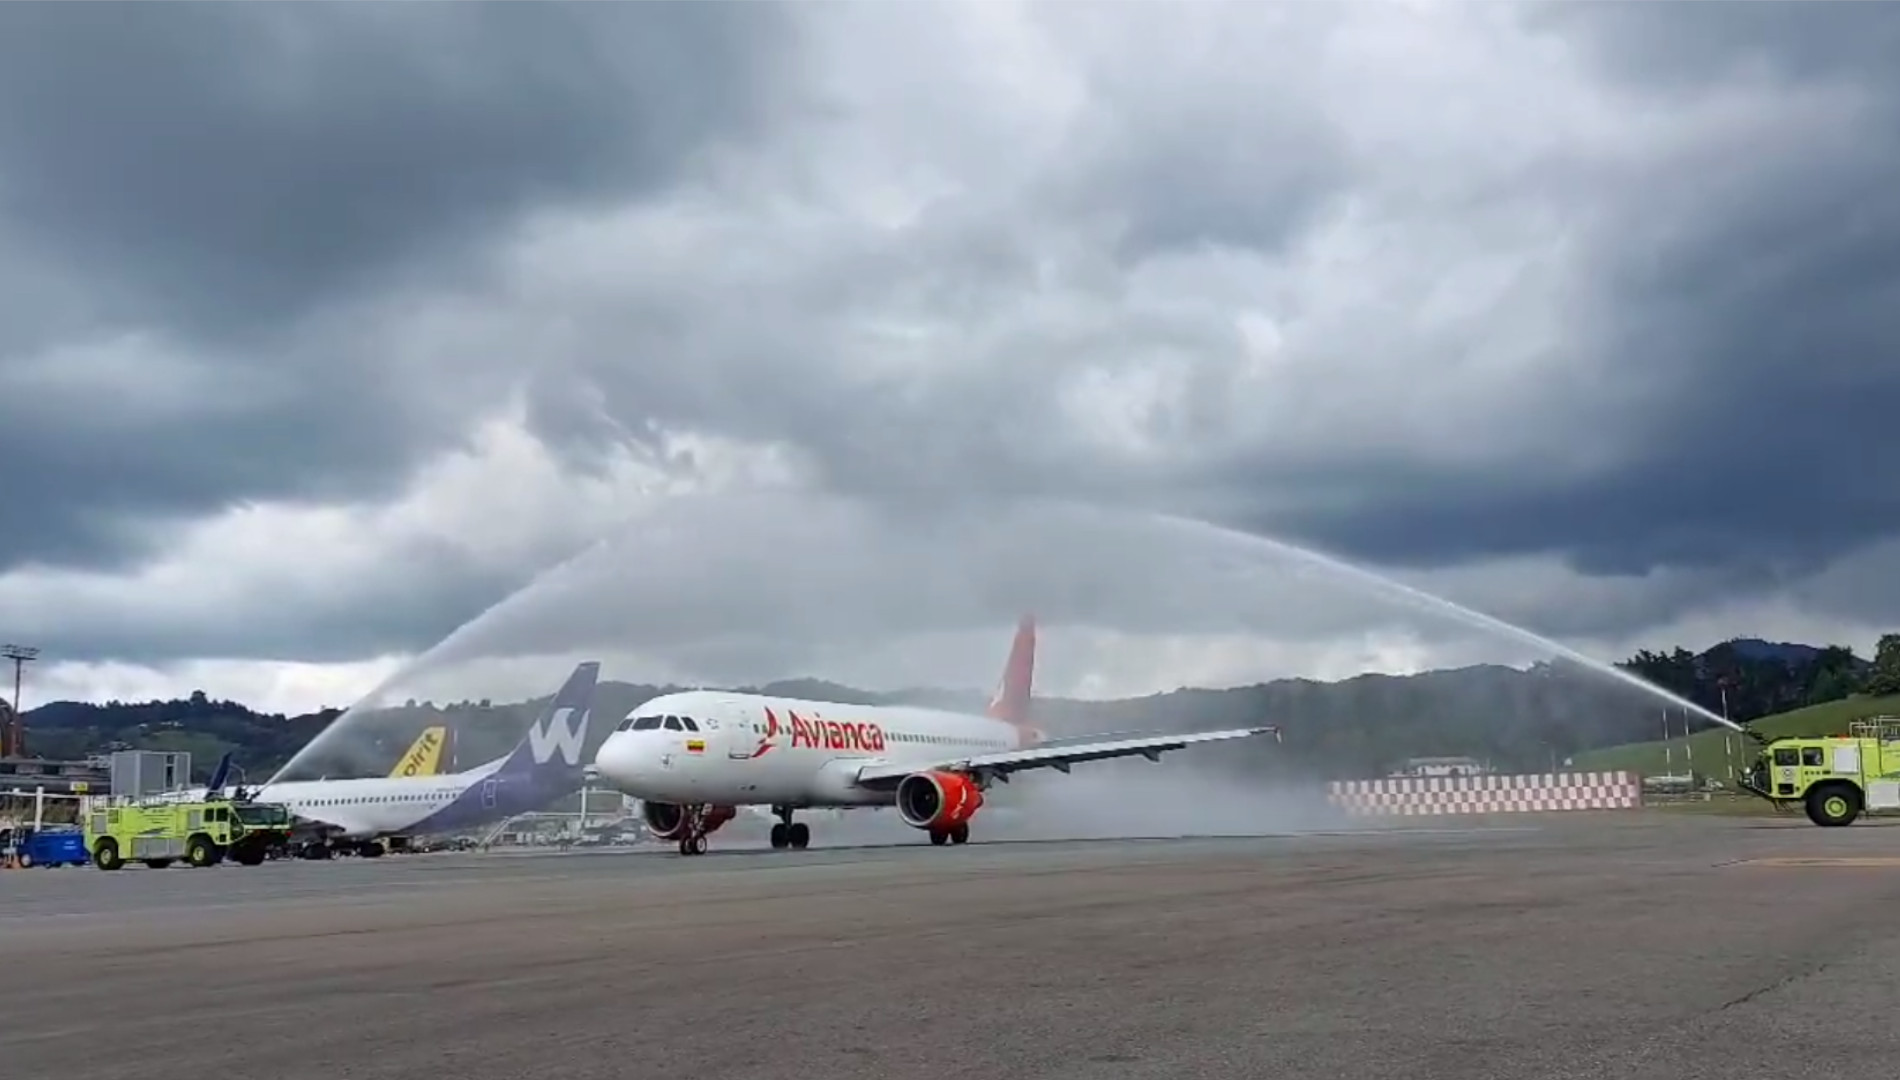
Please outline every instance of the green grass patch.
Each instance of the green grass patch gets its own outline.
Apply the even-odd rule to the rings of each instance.
[[[1683,738],[1622,745],[1574,755],[1574,768],[1581,771],[1631,771],[1645,776],[1680,775],[1692,769],[1718,780],[1728,780],[1731,762],[1739,772],[1754,756],[1759,747],[1752,740],[1718,725]],[[1747,725],[1767,737],[1844,735],[1853,721],[1879,715],[1900,715],[1900,696],[1854,697],[1761,718]]]

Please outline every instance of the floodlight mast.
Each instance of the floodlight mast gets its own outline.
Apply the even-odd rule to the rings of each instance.
[[[0,730],[0,756],[23,756],[25,752],[24,723],[21,705],[21,693],[25,666],[39,658],[40,651],[38,647],[9,644],[0,645],[0,657],[12,661],[14,666],[14,681],[12,701],[12,711],[4,730]]]

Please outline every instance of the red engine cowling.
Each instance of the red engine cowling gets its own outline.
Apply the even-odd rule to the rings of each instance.
[[[911,827],[935,832],[946,831],[968,821],[984,803],[983,794],[974,781],[962,774],[946,772],[922,772],[908,775],[900,782],[896,794],[896,805],[902,820]]]
[[[642,817],[650,832],[659,840],[670,841],[679,839],[684,833],[687,820],[687,811],[683,805],[646,801],[642,805]],[[736,816],[736,808],[731,806],[715,806],[707,809],[704,821],[704,830],[707,835],[712,833]]]

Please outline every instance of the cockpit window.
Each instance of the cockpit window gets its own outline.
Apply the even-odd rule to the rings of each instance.
[[[632,725],[632,730],[652,730],[661,727],[663,717],[656,716],[644,716],[636,719]]]
[[[689,717],[681,717],[680,720],[686,730],[697,732],[699,728],[693,719]]]
[[[682,729],[679,717],[674,716],[666,716],[664,722],[665,730],[678,731]]]

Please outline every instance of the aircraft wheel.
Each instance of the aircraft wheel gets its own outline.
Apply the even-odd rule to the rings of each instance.
[[[947,843],[949,839],[949,834],[942,831],[933,830],[930,834],[930,842],[935,846],[941,846]]]
[[[689,856],[693,854],[692,847],[692,842],[690,837],[681,837],[677,842],[677,849],[679,854],[683,856]]]
[[[967,823],[961,823],[951,829],[950,836],[951,842],[958,845],[966,844],[969,839],[969,827]]]
[[[798,850],[805,850],[810,844],[810,830],[808,825],[802,821],[789,825],[787,838],[791,847]]]
[[[706,853],[709,845],[708,838],[704,835],[694,836],[691,842],[693,855],[702,855]]]
[[[771,847],[776,850],[785,848],[789,845],[788,828],[784,823],[775,823],[771,829],[770,839]]]

